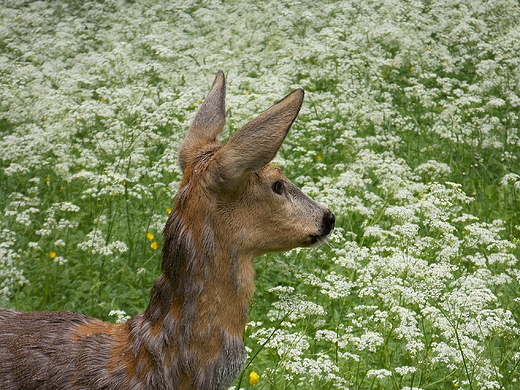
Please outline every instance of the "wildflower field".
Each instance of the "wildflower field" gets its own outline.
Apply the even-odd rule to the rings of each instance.
[[[177,149],[216,72],[222,68],[228,79],[226,136],[297,87],[306,89],[304,105],[275,162],[294,183],[335,212],[338,224],[327,246],[264,256],[256,260],[257,287],[245,336],[249,354],[248,366],[233,388],[253,388],[248,379],[260,389],[520,389],[520,3],[513,0],[346,0],[342,1],[164,0],[46,1],[3,0],[0,9],[0,306],[26,310],[71,310],[115,322],[145,309],[150,289],[160,270],[161,232],[182,174],[177,164]]]

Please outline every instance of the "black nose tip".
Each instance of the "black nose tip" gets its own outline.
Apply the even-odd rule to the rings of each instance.
[[[323,229],[324,235],[328,235],[333,230],[335,222],[335,217],[333,213],[328,210],[327,211],[323,217]]]

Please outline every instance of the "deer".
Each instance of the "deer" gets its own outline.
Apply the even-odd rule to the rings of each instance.
[[[224,73],[219,70],[206,98],[197,111],[179,151],[179,161],[183,174],[174,202],[174,206],[164,228],[161,273],[151,289],[149,303],[145,311],[130,318],[124,323],[108,323],[80,314],[65,311],[25,312],[0,308],[0,389],[5,390],[37,389],[46,390],[85,390],[89,389],[124,390],[221,390],[231,385],[243,369],[247,356],[243,339],[251,299],[255,290],[253,259],[263,254],[317,245],[324,242],[334,228],[335,218],[333,213],[306,195],[283,175],[281,169],[271,164],[300,110],[304,96],[303,89],[297,89],[240,128],[223,145],[220,140],[225,124],[225,105],[226,83]]]

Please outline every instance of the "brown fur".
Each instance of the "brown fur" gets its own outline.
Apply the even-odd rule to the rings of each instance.
[[[334,215],[310,199],[282,175],[281,170],[268,164],[275,155],[299,111],[303,98],[303,90],[297,90],[247,124],[232,136],[226,145],[221,145],[218,138],[224,126],[225,100],[225,77],[219,72],[205,101],[201,106],[181,148],[179,160],[184,174],[175,202],[175,206],[165,227],[162,272],[152,288],[149,305],[144,313],[138,314],[123,324],[111,324],[78,314],[66,312],[29,313],[0,309],[0,388],[5,390],[42,389],[81,390],[85,389],[154,390],[218,390],[230,385],[241,371],[246,355],[242,339],[254,286],[253,258],[263,253],[313,245],[327,236],[333,228]]]

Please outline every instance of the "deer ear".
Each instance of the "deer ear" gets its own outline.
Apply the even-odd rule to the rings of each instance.
[[[223,130],[225,122],[225,95],[226,89],[224,72],[219,71],[216,76],[210,91],[205,100],[201,105],[181,146],[179,154],[179,162],[182,169],[184,171],[189,161],[195,157],[201,149],[210,144],[219,143],[218,138]]]
[[[218,151],[216,157],[218,162],[220,181],[224,181],[226,188],[231,188],[236,185],[250,173],[258,171],[266,165],[274,158],[287,134],[299,111],[304,97],[303,89],[297,89],[244,126],[231,137],[227,144]]]

